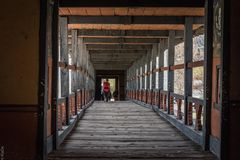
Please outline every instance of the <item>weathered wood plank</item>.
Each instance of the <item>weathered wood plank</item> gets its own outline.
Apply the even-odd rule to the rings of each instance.
[[[206,159],[211,160],[216,158],[212,154],[202,151],[201,147],[197,145],[182,134],[172,126],[149,109],[141,107],[135,104],[128,102],[121,102],[109,103],[95,102],[94,105],[87,110],[84,117],[80,121],[77,126],[61,145],[59,150],[55,151],[49,155],[49,159],[102,159],[152,159],[172,159],[170,160],[179,159],[199,159],[203,160]]]

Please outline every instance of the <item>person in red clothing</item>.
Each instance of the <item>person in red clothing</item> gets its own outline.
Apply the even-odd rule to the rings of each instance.
[[[105,79],[107,80],[103,83],[103,87],[104,99],[107,103],[108,102],[110,98],[110,82],[109,84],[108,79]]]

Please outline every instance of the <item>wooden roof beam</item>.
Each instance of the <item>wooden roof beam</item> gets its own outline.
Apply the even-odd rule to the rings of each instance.
[[[150,44],[159,43],[159,38],[84,38],[83,41],[86,44]]]
[[[124,25],[131,24],[185,24],[185,16],[68,16],[68,24],[126,24]],[[193,19],[193,24],[204,24],[204,17],[202,16],[195,16],[197,17],[192,17]]]
[[[117,45],[111,44],[111,45],[95,44],[87,44],[86,46],[87,50],[150,50],[152,49],[152,45]]]
[[[89,54],[100,54],[98,55],[107,54],[122,54],[122,55],[126,54],[130,55],[128,54],[141,54],[139,55],[143,54],[147,54],[147,50],[89,50]]]
[[[78,35],[79,37],[83,37],[108,38],[123,38],[121,37],[130,38],[168,38],[169,34],[169,30],[87,30],[83,29],[85,30],[78,30]],[[175,31],[176,35],[175,37],[178,38],[182,38],[184,35],[184,31]]]

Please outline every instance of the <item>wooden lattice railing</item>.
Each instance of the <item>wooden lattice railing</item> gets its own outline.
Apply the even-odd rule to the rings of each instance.
[[[187,125],[193,125],[195,130],[200,131],[202,130],[203,113],[203,109],[204,101],[201,99],[190,97],[188,97],[188,118]]]
[[[66,99],[64,98],[60,98],[59,100],[58,98],[58,103],[57,108],[58,106],[57,111],[58,111],[57,116],[57,128],[58,130],[62,130],[63,128],[61,127],[67,124],[66,108]]]
[[[81,90],[77,90],[76,95],[76,99],[77,111],[79,112],[81,109],[82,108],[81,103]]]
[[[68,104],[70,118],[73,118],[74,115],[76,115],[76,111],[75,98],[75,93],[73,93],[69,95]]]
[[[170,93],[170,113],[171,115],[175,115],[178,120],[182,120],[184,115],[184,110],[182,109],[184,98],[184,96],[182,95],[177,94],[173,93]],[[175,108],[177,108],[175,111],[174,107],[175,103],[177,107]],[[176,114],[173,113],[177,112],[176,113]]]
[[[152,103],[152,90],[146,90],[147,96],[147,98],[146,103],[151,105]]]
[[[169,107],[167,105],[168,91],[160,91],[160,109],[164,110],[162,111],[167,111],[167,107]]]
[[[203,112],[203,107],[204,101],[200,99],[189,97],[187,99],[187,107],[186,112],[187,110],[187,115],[185,115],[185,111],[184,107],[185,99],[183,95],[176,94],[171,92],[155,89],[153,90],[128,90],[127,93],[127,97],[130,99],[137,100],[151,105],[156,106],[161,110],[166,112],[170,115],[174,115],[175,116],[177,120],[179,120],[183,121],[183,119],[186,119],[186,125],[193,126],[194,126],[194,129],[198,131],[202,130]]]

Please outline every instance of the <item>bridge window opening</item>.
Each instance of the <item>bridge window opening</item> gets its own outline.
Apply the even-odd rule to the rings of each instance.
[[[173,112],[174,116],[180,120],[183,120],[185,116],[184,107],[184,97],[183,99],[184,91],[184,53],[184,42],[183,42],[176,44],[174,47],[174,61],[173,70],[174,78],[173,91],[175,95],[174,97],[173,104]],[[179,114],[181,114],[181,117],[179,117]],[[179,113],[180,112],[182,113]]]
[[[193,70],[193,75],[192,90],[192,96],[196,98],[203,99],[204,97],[203,98],[204,94],[204,68],[202,67],[194,67]]]
[[[167,91],[168,89],[168,70],[164,70],[163,75],[163,90]],[[168,67],[168,49],[164,51],[164,67]]]
[[[176,68],[175,70],[174,68],[174,93],[182,95],[184,95],[184,44],[182,41],[182,43],[175,45],[174,60],[174,64]]]
[[[194,64],[198,64],[198,67],[193,67],[192,71],[193,73],[192,92],[192,96],[196,98],[203,99],[204,93],[204,69],[203,65],[204,61],[204,35],[200,35],[193,38],[193,57],[192,61],[196,63]]]

